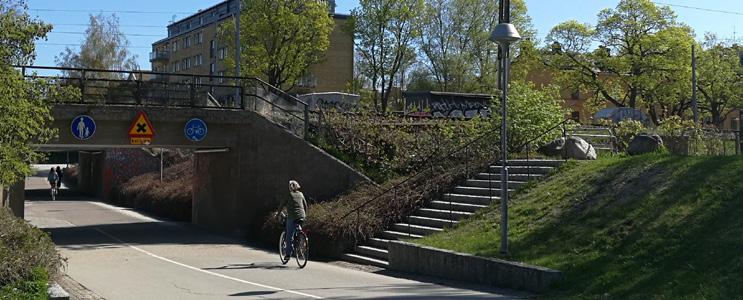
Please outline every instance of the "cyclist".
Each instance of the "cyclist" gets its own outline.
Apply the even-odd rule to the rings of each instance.
[[[55,189],[57,186],[57,182],[59,179],[59,178],[54,168],[52,167],[47,177],[48,183],[50,184],[51,188],[52,201],[54,198]]]
[[[61,187],[63,176],[63,172],[59,166],[56,167],[56,172],[58,176],[56,187],[58,191]]]
[[[297,224],[302,224],[306,217],[306,212],[307,204],[304,196],[302,192],[300,192],[300,186],[298,182],[292,179],[289,183],[289,187],[291,200],[283,196],[279,208],[280,213],[285,207],[287,211],[286,226],[285,224],[286,236],[290,239],[286,242],[285,255],[284,259],[288,260],[293,253],[293,240]]]

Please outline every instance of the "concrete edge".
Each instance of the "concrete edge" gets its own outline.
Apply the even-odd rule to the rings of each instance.
[[[545,292],[554,284],[563,280],[565,275],[560,271],[539,266],[493,258],[482,257],[400,241],[390,241],[388,245],[389,261],[389,268],[393,270],[481,284],[504,288],[509,288],[539,293]]]

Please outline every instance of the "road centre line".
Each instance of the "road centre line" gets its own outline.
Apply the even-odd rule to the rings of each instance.
[[[186,268],[221,278],[268,289],[272,290],[285,292],[316,299],[322,299],[322,297],[291,290],[275,287],[240,279],[217,273],[205,270],[185,264],[163,257],[157,255],[127,243],[116,237],[96,227],[95,230],[108,237],[139,252],[143,253],[154,258],[174,264]]]

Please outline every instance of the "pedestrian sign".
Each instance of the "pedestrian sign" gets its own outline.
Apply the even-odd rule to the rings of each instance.
[[[130,144],[135,145],[147,145],[152,142],[152,138],[155,134],[155,130],[151,123],[144,112],[139,112],[136,117],[129,130]]]
[[[206,136],[207,132],[207,127],[206,123],[202,120],[198,118],[191,118],[186,124],[184,128],[184,133],[189,141],[195,142],[199,142],[203,140]]]
[[[96,130],[96,125],[92,117],[85,115],[78,115],[71,123],[71,130],[72,134],[76,139],[81,140],[86,140],[91,138],[94,134]]]

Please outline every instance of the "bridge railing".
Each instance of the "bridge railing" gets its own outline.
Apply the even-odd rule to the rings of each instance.
[[[308,126],[308,105],[297,98],[257,78],[249,77],[217,76],[190,74],[177,74],[134,70],[129,71],[37,66],[16,66],[26,79],[45,79],[48,84],[73,87],[79,90],[77,99],[62,99],[61,102],[70,103],[110,105],[128,105],[228,109],[245,109],[254,111],[291,131],[301,137],[305,137]]]

